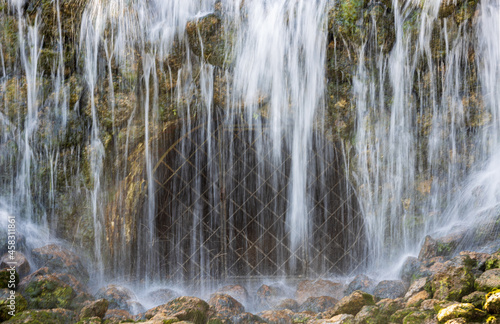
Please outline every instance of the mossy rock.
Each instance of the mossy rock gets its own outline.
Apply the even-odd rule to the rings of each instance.
[[[486,293],[484,292],[476,291],[472,293],[463,297],[462,300],[463,303],[469,303],[473,304],[476,308],[482,309],[486,300]]]
[[[387,317],[384,316],[380,316],[380,310],[378,306],[372,306],[363,306],[361,310],[356,314],[355,319],[355,323],[362,324],[375,324],[380,323],[387,322]]]
[[[493,254],[492,253],[491,257],[486,260],[485,265],[485,270],[489,270],[493,269],[500,268],[500,252],[497,252]]]
[[[457,318],[464,318],[470,321],[480,321],[485,319],[486,313],[476,308],[472,304],[468,303],[457,303],[459,304],[454,304],[440,310],[437,316],[440,323],[444,323],[449,320]]]
[[[4,323],[15,324],[27,323],[34,324],[60,324],[75,323],[75,315],[72,311],[64,309],[51,309],[49,310],[29,310],[19,313]]]
[[[393,323],[399,323],[399,324],[403,323],[404,318],[413,312],[418,311],[418,309],[414,307],[410,307],[412,308],[406,308],[398,310],[393,314],[390,317],[390,322]]]
[[[168,304],[161,305],[149,310],[145,314],[145,318],[150,319],[154,317],[157,313],[161,312],[167,315],[176,317],[182,321],[190,321],[196,324],[204,324],[208,318],[208,314],[210,310],[210,306],[204,301],[198,298],[194,297],[179,297],[167,303]]]
[[[410,313],[406,316],[405,316],[403,320],[403,324],[417,324],[424,323],[429,320],[433,318],[435,315],[435,313],[431,311],[422,310],[418,310]]]
[[[469,266],[459,266],[449,265],[444,271],[435,274],[430,281],[430,286],[433,298],[441,300],[460,301],[462,297],[467,295],[474,291],[474,276]]]
[[[478,291],[489,292],[493,291],[497,289],[500,289],[500,269],[492,269],[486,271],[479,276],[479,278],[477,278],[475,282],[475,286]]]
[[[8,320],[12,317],[9,313],[13,310],[11,306],[11,299],[6,299],[11,296],[11,289],[0,289],[0,322]],[[15,293],[15,314],[19,313],[23,311],[27,308],[27,302],[25,298],[19,293]]]
[[[484,304],[484,309],[490,313],[493,314],[500,314],[500,290],[496,290],[489,293],[485,296],[486,300]]]
[[[16,270],[12,271],[7,269],[3,269],[1,270],[0,271],[0,289],[7,288],[9,288],[9,283],[14,283],[16,288],[19,282],[19,276]]]
[[[48,309],[61,308],[74,309],[78,306],[72,303],[76,296],[75,291],[69,285],[53,276],[50,275],[34,277],[27,285],[22,287],[21,292],[28,302],[28,307],[34,309]]]
[[[331,315],[348,314],[355,315],[365,306],[372,306],[376,304],[372,295],[358,290],[347,296],[341,299],[335,306]]]

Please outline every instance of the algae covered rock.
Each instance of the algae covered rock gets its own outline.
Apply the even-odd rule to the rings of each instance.
[[[476,291],[472,293],[463,297],[462,300],[463,303],[469,303],[473,304],[476,308],[482,309],[486,300],[486,293],[484,292]]]
[[[479,278],[476,279],[475,284],[478,291],[489,292],[496,289],[500,289],[500,269],[492,269],[486,271],[482,274],[481,274]]]
[[[234,298],[239,302],[243,304],[243,305],[247,305],[250,299],[248,292],[245,287],[244,287],[240,285],[226,285],[216,291],[216,293],[220,293],[229,295]]]
[[[371,305],[373,306],[363,306],[361,310],[356,314],[355,318],[355,322],[359,324],[373,324],[380,323],[382,322],[380,318],[379,317],[379,307],[375,306]]]
[[[457,303],[442,309],[438,313],[437,317],[440,323],[443,323],[449,320],[457,318],[464,318],[468,320],[480,320],[485,317],[485,313],[480,310],[475,308],[473,304],[467,303]]]
[[[245,312],[245,307],[231,296],[224,294],[216,293],[212,294],[208,302],[208,303],[215,312],[217,317],[224,319],[229,319],[232,317]]]
[[[15,268],[6,268],[8,269],[4,269],[0,270],[0,289],[7,288],[12,288],[17,287],[17,286],[19,282],[19,276]]]
[[[326,320],[325,324],[326,323],[333,324],[354,324],[355,322],[355,318],[353,315],[347,314],[341,314],[335,316],[330,319]]]
[[[108,309],[109,303],[106,299],[99,299],[99,300],[87,302],[85,306],[81,309],[79,317],[81,319],[86,318],[97,317],[101,319],[105,316]]]
[[[17,314],[9,320],[3,323],[16,324],[20,323],[41,324],[61,324],[76,323],[76,317],[74,312],[66,309],[56,308],[58,309],[29,310],[25,311]]]
[[[0,322],[5,321],[11,318],[11,314],[15,314],[19,313],[23,311],[27,308],[27,302],[23,296],[18,293],[12,294],[10,289],[0,289]]]
[[[372,295],[361,291],[355,291],[350,295],[343,298],[337,303],[332,312],[332,315],[344,314],[348,314],[355,315],[365,306],[371,306],[375,305],[375,303]]]
[[[484,309],[493,314],[500,314],[500,290],[498,290],[493,292],[486,295],[486,301],[484,305]]]
[[[434,319],[436,315],[433,311],[417,310],[418,311],[411,312],[403,318],[403,324],[410,324],[429,323],[433,323],[437,322]]]
[[[144,315],[146,319],[150,319],[160,313],[170,317],[174,317],[182,321],[191,321],[196,324],[203,324],[207,321],[210,308],[209,304],[199,298],[182,296],[184,297],[179,297],[163,305],[161,305],[147,311]]]
[[[445,300],[460,301],[462,297],[467,295],[474,291],[474,276],[470,267],[462,265],[456,266],[450,263],[451,264],[445,264],[445,267],[440,271],[434,274],[430,282],[430,288],[434,299]]]

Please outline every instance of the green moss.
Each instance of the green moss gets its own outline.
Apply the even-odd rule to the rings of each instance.
[[[11,272],[8,270],[1,270],[0,273],[0,289],[7,288],[9,288],[9,283],[11,279]],[[14,273],[14,280],[16,287],[19,282],[19,276],[16,270]]]
[[[68,308],[74,308],[72,302],[76,294],[71,287],[51,280],[42,279],[37,281],[32,282],[25,288],[24,293],[27,298],[29,307],[37,309]]]
[[[11,309],[7,306],[9,306],[9,302],[5,299],[1,299],[3,300],[0,300],[0,322],[5,321],[11,318],[12,316],[8,314]],[[15,307],[16,305],[15,313],[17,314],[27,309],[27,302],[25,298],[21,295],[17,293],[16,292],[15,299]]]
[[[426,322],[428,320],[433,318],[435,314],[431,311],[416,311],[408,314],[403,320],[403,324],[418,324]]]
[[[395,323],[403,323],[404,318],[405,318],[410,314],[418,310],[416,309],[418,308],[407,308],[396,311],[393,315],[390,316],[390,322]]]
[[[13,324],[16,323],[45,324],[64,324],[73,322],[73,318],[72,314],[63,312],[54,312],[42,310],[31,310],[19,313],[6,322],[5,323]]]

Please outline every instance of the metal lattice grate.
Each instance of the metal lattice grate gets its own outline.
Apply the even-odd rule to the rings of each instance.
[[[334,144],[318,134],[313,135],[312,150],[307,169],[308,215],[310,222],[310,235],[296,251],[291,251],[288,244],[290,232],[286,224],[291,157],[285,138],[278,158],[265,128],[249,128],[243,123],[239,122],[230,126],[214,121],[207,123],[177,124],[165,132],[165,151],[155,168],[157,211],[156,220],[160,250],[163,262],[162,267],[171,278],[195,280],[239,277],[300,276],[321,276],[327,274],[348,274],[364,262],[364,251],[363,224],[355,196],[344,176],[341,161]]]

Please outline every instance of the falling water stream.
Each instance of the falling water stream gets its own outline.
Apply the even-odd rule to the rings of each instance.
[[[377,22],[369,10],[380,3],[362,9],[372,26],[363,31],[352,54],[358,61],[352,68],[350,103],[355,119],[349,140],[336,138],[327,117],[328,84],[335,81],[325,76],[328,44],[337,37],[330,32],[328,18],[336,1],[286,0],[223,1],[173,0],[89,0],[81,11],[81,24],[73,36],[63,23],[66,5],[54,0],[53,36],[44,37],[47,16],[22,1],[2,1],[1,24],[17,23],[0,31],[0,100],[0,164],[3,170],[0,181],[1,213],[16,212],[25,224],[35,224],[51,237],[68,236],[86,247],[97,279],[141,277],[147,285],[160,280],[206,280],[219,276],[297,276],[350,275],[368,268],[379,273],[399,262],[406,254],[417,254],[425,234],[439,233],[443,235],[466,223],[485,224],[498,218],[500,202],[499,148],[500,128],[500,7],[495,0],[481,0],[474,14],[460,22],[440,15],[441,1],[392,1],[392,9],[384,9],[384,15],[391,17],[394,41],[389,49],[380,45]],[[16,42],[6,43],[15,35]]]

